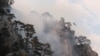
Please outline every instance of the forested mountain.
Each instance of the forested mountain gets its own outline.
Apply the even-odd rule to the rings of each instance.
[[[11,9],[10,11],[11,5],[15,2],[12,0],[1,0],[0,3],[0,56],[53,56],[52,54],[56,52],[51,50],[53,49],[52,48],[50,44],[48,43],[44,43],[40,42],[38,38],[35,34],[36,34],[36,32],[34,28],[34,25],[30,24],[26,24],[20,21],[16,20],[16,19],[15,15],[11,13]],[[91,41],[84,36],[75,36],[75,31],[71,30],[71,25],[73,25],[69,22],[64,22],[64,18],[62,18],[53,29],[55,29],[56,34],[60,37],[61,46],[62,50],[61,49],[62,53],[62,54],[58,56],[98,56],[98,54],[94,51],[92,49],[90,45]],[[49,15],[47,12],[46,15]],[[66,25],[67,23],[67,27]],[[56,47],[58,47],[57,45]],[[57,56],[56,54],[55,56]],[[75,23],[74,24],[75,26]],[[59,27],[61,28],[58,28]]]

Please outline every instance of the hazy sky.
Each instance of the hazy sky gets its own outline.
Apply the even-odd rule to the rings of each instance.
[[[76,32],[77,30],[76,34],[81,35],[86,35],[90,40],[91,38],[92,43],[93,44],[91,44],[94,50],[96,50],[100,55],[100,47],[99,49],[100,45],[100,0],[15,0],[15,4],[13,6],[13,10],[14,8],[17,12],[18,10],[18,13],[22,13],[22,14],[27,16],[27,13],[30,13],[32,11],[36,11],[40,14],[44,13],[45,12],[50,12],[55,18],[59,20],[61,18],[59,17],[64,17],[66,20],[67,21],[77,22],[75,23],[79,26],[75,27]],[[24,20],[28,20],[30,19],[26,19]]]

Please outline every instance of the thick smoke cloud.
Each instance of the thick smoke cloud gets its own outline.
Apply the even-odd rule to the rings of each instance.
[[[33,15],[32,17],[32,18],[36,18],[37,20],[38,21],[40,22],[36,22],[34,24],[37,34],[37,35],[39,38],[41,42],[46,43],[50,43],[53,51],[54,51],[54,52],[53,56],[62,56],[61,45],[60,41],[59,36],[56,35],[56,31],[54,31],[54,29],[57,24],[57,20],[55,20],[51,14],[47,12],[42,14],[43,15],[36,15],[37,14],[33,12],[32,13],[31,15]],[[34,15],[32,14],[36,14]],[[38,25],[37,26],[37,24],[38,24]]]
[[[17,20],[21,20],[22,22],[29,23],[35,25],[35,27],[37,34],[41,40],[41,41],[45,39],[44,38],[48,40],[52,38],[51,37],[53,38],[51,35],[47,34],[48,31],[50,31],[50,34],[53,30],[54,33],[54,29],[51,31],[52,27],[55,26],[53,23],[48,24],[52,26],[48,26],[47,22],[49,21],[46,19],[44,20],[43,17],[42,18],[40,17],[43,16],[43,12],[46,11],[50,11],[51,10],[52,13],[54,13],[53,15],[56,16],[54,15],[55,14],[58,16],[56,17],[60,17],[60,14],[62,17],[64,13],[65,15],[66,16],[67,15],[68,18],[82,18],[81,17],[85,20],[82,21],[87,22],[87,21],[83,18],[88,16],[86,15],[90,13],[86,13],[88,12],[84,10],[83,7],[82,7],[78,4],[74,4],[74,7],[73,5],[68,3],[68,0],[64,1],[66,0],[60,0],[56,3],[56,7],[60,7],[61,8],[57,8],[53,9],[53,10],[49,8],[53,8],[54,7],[47,8],[49,7],[43,7],[45,8],[41,7],[36,7],[33,5],[37,4],[31,0],[30,1],[28,0],[15,0],[15,4],[11,7],[13,7],[13,11],[12,11],[15,15],[16,13]],[[98,48],[100,47],[96,48],[98,46],[94,45],[100,42],[97,42],[100,40],[96,41],[94,37],[97,37],[93,35],[91,39],[91,35],[89,35],[90,39],[94,42],[91,43],[95,43],[91,45],[95,46],[95,50],[99,50],[98,51],[100,50]],[[89,31],[86,33],[87,32],[82,33],[84,32],[82,31],[86,29],[82,29],[80,28],[85,28],[83,27],[78,26],[77,25],[78,29],[77,28],[73,28],[79,31],[77,31],[78,34],[84,34],[85,33],[86,34],[89,33]],[[45,38],[45,31],[47,36],[51,36],[50,38]],[[81,25],[85,25],[85,27],[90,27],[88,26],[84,23]],[[37,2],[40,0],[33,0]],[[38,13],[34,11],[34,10],[38,11]],[[46,20],[48,21],[44,23],[44,21]],[[56,21],[54,18],[52,19],[55,21]],[[100,37],[98,36],[96,39],[97,39]],[[67,3],[67,8],[66,5],[66,1]],[[60,13],[56,13],[57,12],[61,12]],[[65,14],[66,11],[68,13]],[[90,31],[92,29],[89,28]],[[62,5],[62,6],[59,5],[63,4]],[[65,9],[66,6],[67,9]],[[49,19],[49,20],[53,21],[50,19]],[[54,22],[55,24],[57,23],[55,22]],[[44,27],[45,25],[46,27],[47,28]],[[47,29],[50,28],[50,30]],[[46,41],[47,40],[43,41],[46,42]],[[87,4],[89,4],[88,2]],[[62,11],[63,9],[63,13]],[[80,20],[82,19],[78,19]],[[99,21],[98,19],[97,21]],[[44,30],[44,34],[43,32]],[[62,2],[63,1],[65,2]],[[60,3],[62,4],[59,4]],[[37,10],[38,9],[40,10]],[[78,12],[79,11],[81,12]]]

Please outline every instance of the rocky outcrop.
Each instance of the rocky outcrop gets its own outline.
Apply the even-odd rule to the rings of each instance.
[[[62,54],[63,52],[62,56],[98,56],[98,54],[94,51],[92,49],[90,45],[91,43],[91,41],[84,36],[77,36],[79,37],[75,36],[75,31],[71,30],[71,28],[72,24],[69,22],[65,22],[64,23],[64,18],[62,18],[58,23],[56,27],[55,27],[57,35],[60,37],[61,44],[62,50]],[[66,23],[68,24],[66,27]]]

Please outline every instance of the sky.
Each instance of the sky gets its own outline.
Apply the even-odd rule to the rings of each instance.
[[[41,14],[45,12],[49,12],[55,19],[60,20],[61,17],[64,17],[66,21],[67,21],[75,22],[77,25],[77,27],[73,27],[73,28],[76,32],[76,35],[84,35],[91,40],[92,44],[91,45],[93,49],[94,50],[98,52],[100,54],[100,30],[99,31],[100,27],[100,0],[15,0],[15,2],[13,6],[12,4],[13,9],[14,9],[19,12],[16,13],[21,13],[20,15],[16,15],[16,16],[20,16],[21,17],[23,15],[27,17],[24,18],[20,20],[29,21],[29,22],[33,19],[27,19],[28,17],[27,13],[28,15],[31,11],[35,11],[39,13],[40,14]]]

